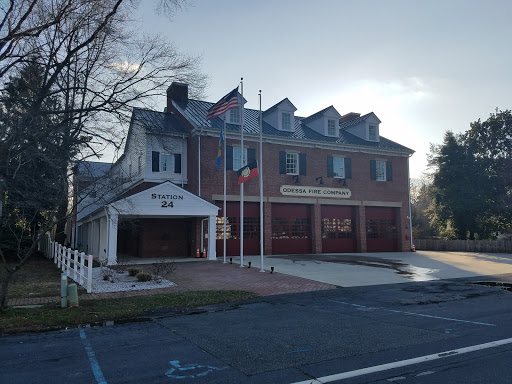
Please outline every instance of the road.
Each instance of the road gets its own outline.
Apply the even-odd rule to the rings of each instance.
[[[479,278],[469,278],[360,287],[341,288],[327,291],[265,297],[236,305],[220,305],[201,308],[187,314],[159,311],[148,313],[149,321],[65,330],[38,334],[27,334],[0,338],[0,383],[110,383],[377,383],[512,383],[510,364],[512,360],[512,293],[496,287],[471,284]]]

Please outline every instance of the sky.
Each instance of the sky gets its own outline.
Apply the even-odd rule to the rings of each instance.
[[[172,20],[154,13],[154,3],[144,0],[139,14],[144,31],[158,33],[173,42],[181,52],[202,56],[201,70],[210,77],[205,100],[215,102],[235,87],[243,76],[246,108],[259,109],[258,92],[262,90],[262,110],[266,109],[287,97],[297,107],[296,116],[306,117],[332,104],[341,115],[351,112],[365,113],[374,112],[381,121],[379,134],[416,151],[409,161],[411,178],[422,178],[427,169],[427,156],[430,151],[430,143],[441,144],[446,131],[465,132],[476,119],[486,120],[496,109],[512,109],[512,0],[428,0],[423,1],[399,0],[257,0],[189,0],[189,5],[174,16]],[[165,107],[165,95],[161,96],[159,111]]]

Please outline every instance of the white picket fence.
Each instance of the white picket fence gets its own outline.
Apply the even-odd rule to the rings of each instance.
[[[65,247],[58,243],[52,241],[50,235],[46,235],[39,243],[39,250],[45,254],[49,259],[53,259],[58,268],[68,276],[85,288],[86,288],[88,294],[92,292],[92,278],[93,256]]]

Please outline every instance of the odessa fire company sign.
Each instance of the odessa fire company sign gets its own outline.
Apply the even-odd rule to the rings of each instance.
[[[305,187],[286,185],[281,185],[280,191],[282,195],[309,197],[336,198],[351,198],[351,190],[344,188],[337,188],[315,187]]]

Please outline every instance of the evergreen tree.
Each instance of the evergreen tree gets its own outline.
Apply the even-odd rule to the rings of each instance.
[[[436,221],[445,226],[451,224],[458,239],[475,239],[475,234],[479,233],[479,238],[487,238],[495,228],[495,223],[487,218],[492,201],[488,179],[483,162],[472,154],[464,144],[461,137],[457,137],[451,132],[446,132],[443,145],[431,148],[430,165],[435,171],[431,188],[435,208],[432,216],[435,216]]]

